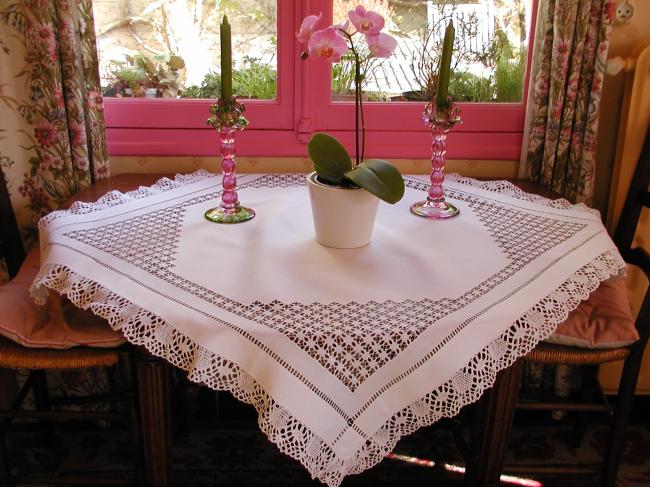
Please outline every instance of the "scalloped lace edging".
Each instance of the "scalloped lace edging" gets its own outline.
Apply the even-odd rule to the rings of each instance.
[[[200,169],[190,174],[177,174],[173,180],[166,177],[160,179],[150,187],[142,186],[134,190],[124,193],[114,190],[110,191],[96,201],[91,203],[81,202],[75,202],[69,209],[54,211],[43,217],[39,222],[39,226],[43,226],[65,214],[85,214],[108,208],[134,200],[143,198],[212,177],[217,176],[203,169]],[[460,175],[456,173],[451,173],[446,176],[447,180],[520,199],[526,201],[563,209],[578,209],[592,213],[599,214],[598,210],[592,209],[581,203],[573,204],[562,198],[553,200],[537,195],[525,192],[509,181],[503,180],[482,181]]]
[[[43,304],[49,288],[65,295],[77,306],[86,309],[106,319],[115,330],[121,330],[130,343],[143,346],[151,353],[186,371],[191,380],[219,390],[227,390],[240,400],[254,406],[258,413],[258,423],[263,433],[285,453],[297,460],[315,477],[330,486],[338,486],[346,475],[361,472],[380,462],[386,454],[392,451],[400,438],[445,417],[454,417],[463,406],[477,401],[485,390],[494,384],[497,373],[531,351],[538,342],[548,337],[573,309],[605,280],[620,271],[625,264],[615,250],[604,253],[577,271],[553,292],[530,309],[480,352],[449,380],[428,394],[394,414],[366,443],[353,458],[340,459],[326,443],[271,398],[254,379],[237,365],[200,346],[152,312],[145,310],[89,279],[81,277],[66,266],[45,263],[31,287],[32,298]]]
[[[39,228],[46,225],[56,219],[67,214],[85,214],[105,209],[134,200],[140,199],[167,191],[215,176],[215,175],[203,169],[201,169],[189,174],[177,174],[173,180],[166,177],[163,177],[151,186],[143,186],[125,193],[115,190],[109,191],[95,202],[90,203],[77,201],[71,205],[69,209],[50,212],[39,221]]]
[[[574,204],[564,198],[559,198],[554,200],[538,195],[526,192],[507,180],[495,180],[481,181],[473,178],[462,176],[456,173],[452,173],[446,176],[447,181],[448,180],[512,197],[518,199],[559,209],[574,209],[589,212],[600,216],[600,212],[581,203]]]

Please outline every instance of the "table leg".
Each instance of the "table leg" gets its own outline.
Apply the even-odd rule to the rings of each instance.
[[[191,381],[184,375],[175,387],[174,394],[176,408],[175,423],[175,430],[177,434],[183,433],[190,434],[194,426],[194,419],[199,411],[199,397],[201,390],[201,386]]]
[[[169,375],[169,365],[162,359],[154,357],[145,351],[140,351],[136,356],[136,363],[142,443],[144,455],[144,470],[147,487],[167,487],[170,483],[171,445],[170,390]]]
[[[10,486],[9,479],[10,478],[9,474],[8,459],[7,461],[8,453],[6,447],[6,443],[4,427],[5,427],[4,423],[0,420],[0,486]]]
[[[485,393],[478,404],[472,432],[473,453],[465,480],[465,486],[496,487],[500,485],[500,477],[504,462],[510,436],[515,408],[522,376],[524,360],[520,359],[510,367],[500,372],[493,387]]]

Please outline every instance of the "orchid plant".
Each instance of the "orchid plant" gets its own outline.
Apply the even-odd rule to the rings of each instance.
[[[349,50],[354,60],[355,110],[355,158],[353,162],[343,145],[335,138],[323,133],[318,133],[313,136],[308,145],[309,154],[314,163],[319,181],[327,185],[354,187],[362,187],[382,200],[392,204],[400,200],[404,193],[404,181],[398,170],[387,161],[375,159],[365,161],[365,126],[363,112],[362,87],[363,78],[361,66],[371,58],[386,58],[392,54],[397,43],[393,37],[383,32],[385,21],[379,12],[369,11],[360,5],[348,12],[348,19],[343,23],[319,29],[317,25],[321,22],[322,14],[306,16],[297,35],[297,40],[307,46],[300,58],[313,60],[320,59],[335,63],[340,62],[343,55]],[[362,55],[358,42],[360,38],[364,39],[367,47]]]

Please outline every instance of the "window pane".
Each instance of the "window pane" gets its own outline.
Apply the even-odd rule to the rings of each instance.
[[[277,8],[275,0],[231,0],[227,1],[175,0],[150,1],[146,0],[93,0],[100,62],[100,73],[105,96],[121,97],[216,98],[220,91],[220,51],[219,28],[223,15],[227,14],[232,30],[233,62],[233,91],[237,96],[264,99],[276,99],[277,61]]]
[[[380,13],[386,21],[384,31],[397,39],[397,46],[393,55],[386,59],[370,59],[364,66],[365,77],[363,88],[370,101],[418,101],[430,99],[437,83],[438,64],[446,26],[451,19],[456,30],[449,92],[457,101],[474,102],[522,102],[530,22],[531,0],[367,0],[362,3],[366,8]],[[333,65],[333,82],[332,91],[334,100],[346,100],[354,90],[352,56],[346,55],[341,63]],[[358,0],[334,0],[334,23],[346,20],[348,11],[356,7]],[[357,44],[366,45],[361,40]]]

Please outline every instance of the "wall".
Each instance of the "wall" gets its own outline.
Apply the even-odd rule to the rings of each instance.
[[[601,105],[597,160],[597,172],[598,176],[595,200],[595,206],[603,210],[607,208],[609,196],[611,177],[615,159],[618,136],[618,128],[622,110],[625,81],[625,77],[623,73],[616,76],[605,76]],[[650,41],[650,0],[635,0],[636,15],[626,24],[615,24],[612,30],[609,58],[630,56],[637,45]],[[617,4],[623,1],[619,0]]]
[[[604,82],[598,143],[596,205],[602,210],[609,209],[608,220],[610,230],[614,227],[615,221],[613,209],[615,205],[619,211],[627,189],[625,178],[618,179],[621,172],[629,174],[635,161],[626,161],[624,165],[616,156],[618,147],[620,153],[622,134],[618,133],[621,116],[626,117],[625,92],[630,90],[633,76],[621,73],[617,76],[607,76]],[[618,56],[624,57],[633,55],[640,45],[650,43],[650,0],[635,0],[636,14],[628,24],[615,25],[613,29],[609,54],[610,58]],[[647,281],[636,270],[631,270],[628,280],[633,311],[636,312],[647,286]],[[606,390],[611,391],[615,389],[620,375],[620,365],[612,364],[601,368],[601,380]],[[650,394],[650,350],[647,350],[642,368],[642,372],[637,389],[641,393]],[[637,244],[650,243],[650,215],[644,210],[636,238]],[[639,126],[638,131],[644,134],[646,129]]]
[[[191,172],[202,168],[214,173],[219,171],[220,157],[186,156],[111,156],[111,174],[116,175],[124,173],[166,173],[170,174]],[[448,172],[457,172],[466,176],[484,178],[517,178],[518,161],[498,160],[448,160],[446,168]],[[286,157],[237,157],[237,171],[241,173],[282,172],[310,172],[314,170],[309,158]],[[391,159],[392,163],[404,174],[427,174],[431,171],[430,161],[426,159]]]

